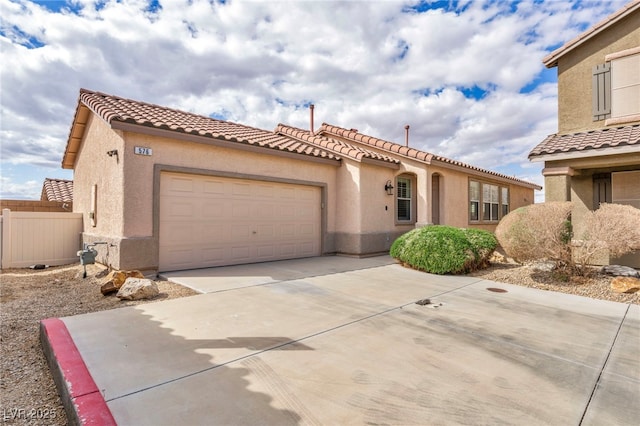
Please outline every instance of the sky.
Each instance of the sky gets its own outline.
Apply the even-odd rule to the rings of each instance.
[[[546,69],[542,63],[543,57],[626,4],[629,0],[433,1],[383,0],[375,1],[91,0],[42,1],[0,0],[0,199],[39,199],[44,178],[74,179],[72,171],[60,168],[80,89],[84,88],[270,130],[279,123],[309,128],[309,104],[314,103],[316,127],[325,122],[404,145],[405,125],[410,125],[410,146],[542,185],[541,164],[528,162],[528,152],[548,135],[557,132],[557,68]],[[536,202],[544,202],[544,190],[536,194]]]

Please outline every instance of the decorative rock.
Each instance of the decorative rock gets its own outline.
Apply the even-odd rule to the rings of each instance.
[[[551,272],[555,269],[555,265],[553,262],[549,261],[542,261],[531,264],[531,269],[538,272]]]
[[[608,275],[640,278],[640,272],[639,272],[633,268],[625,266],[617,265],[606,265],[602,267],[601,272]]]
[[[619,293],[634,293],[640,290],[640,279],[636,278],[628,277],[617,277],[612,280],[611,284],[611,288],[614,292]]]
[[[130,271],[112,271],[107,275],[103,284],[101,287],[101,294],[106,295],[118,291],[123,285],[128,278],[144,278],[144,275],[140,271],[136,270]]]
[[[153,298],[159,294],[159,290],[157,284],[153,281],[149,279],[139,278],[128,278],[119,290],[116,296],[122,300],[136,300]]]

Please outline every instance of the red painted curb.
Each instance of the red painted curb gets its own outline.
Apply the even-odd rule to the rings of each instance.
[[[74,407],[66,407],[67,411],[72,408],[80,425],[116,425],[115,420],[84,362],[64,322],[57,318],[41,320],[41,337],[46,337],[50,352],[49,364],[52,369],[57,366],[63,383],[57,383],[59,388],[64,386],[64,389],[59,389],[64,401],[69,400]]]

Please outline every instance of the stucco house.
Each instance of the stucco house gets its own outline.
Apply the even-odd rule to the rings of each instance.
[[[558,67],[558,133],[549,136],[530,152],[529,159],[535,162],[544,162],[545,201],[572,201],[574,205],[571,218],[576,235],[582,234],[584,215],[598,208],[601,203],[628,204],[640,209],[640,0],[635,0],[545,57],[542,62],[549,68]],[[640,268],[640,253],[626,256],[614,262]],[[614,260],[604,258],[603,263]]]
[[[395,237],[418,226],[436,223],[493,230],[502,216],[511,210],[532,203],[538,185],[356,132],[327,124],[313,131],[313,108],[309,131],[280,124],[273,132],[168,108],[81,89],[62,163],[63,168],[74,170],[73,210],[84,214],[84,243],[107,242],[98,246],[99,261],[119,269],[139,269],[147,273],[333,254],[364,256],[388,251]]]

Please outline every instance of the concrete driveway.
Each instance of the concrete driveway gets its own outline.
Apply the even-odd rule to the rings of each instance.
[[[620,304],[496,283],[472,277],[437,276],[406,269],[385,256],[365,259],[326,257],[164,274],[168,278],[202,291],[202,295],[42,322],[42,340],[63,390],[67,407],[86,423],[104,424],[112,421],[120,425],[273,424],[524,424],[637,424],[640,414],[640,306]],[[427,305],[415,303],[429,298]]]

